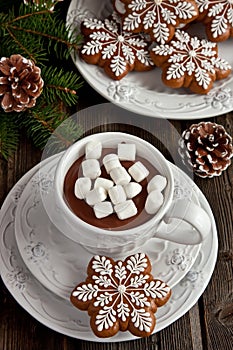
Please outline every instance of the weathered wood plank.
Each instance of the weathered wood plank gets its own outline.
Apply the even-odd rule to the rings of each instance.
[[[193,343],[192,329],[190,321],[190,315],[188,312],[187,314],[162,331],[161,333],[160,331],[160,347],[159,349],[167,350],[165,349],[173,350],[194,350],[199,349],[194,347],[197,343],[195,340]]]

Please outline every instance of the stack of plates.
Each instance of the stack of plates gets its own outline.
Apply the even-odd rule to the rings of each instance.
[[[233,109],[233,71],[227,79],[216,81],[212,90],[206,95],[200,95],[191,93],[186,89],[171,89],[164,85],[161,80],[161,69],[157,68],[148,72],[131,72],[120,81],[114,81],[106,75],[103,69],[95,65],[86,64],[76,53],[73,56],[74,63],[84,78],[98,93],[102,95],[111,102],[127,110],[146,116],[175,119],[201,119],[226,113]],[[97,18],[102,19],[107,17],[113,12],[112,1],[108,0],[72,0],[67,15],[67,23],[71,29],[78,33],[80,32],[80,23],[86,18]],[[233,61],[232,50],[233,38],[224,42],[218,43],[219,56],[229,62],[233,68]],[[204,26],[199,23],[190,25],[189,30],[190,34],[198,35],[201,38],[205,38]]]
[[[93,333],[89,325],[89,318],[86,312],[80,311],[72,306],[69,300],[70,294],[75,285],[86,279],[86,268],[91,256],[84,248],[65,237],[50,221],[44,207],[44,201],[51,201],[54,173],[61,154],[58,154],[43,161],[24,175],[11,191],[5,201],[1,210],[0,225],[1,254],[0,259],[1,273],[4,283],[15,298],[32,316],[47,326],[63,334],[82,339],[96,341],[109,341],[109,339],[99,339]],[[218,243],[215,221],[209,205],[203,194],[189,177],[175,166],[171,165],[175,180],[174,199],[188,197],[194,202],[202,207],[209,215],[212,225],[211,231],[207,238],[202,244],[195,246],[181,245],[154,238],[149,240],[140,250],[148,255],[152,263],[154,277],[162,279],[172,287],[172,296],[168,303],[156,312],[157,324],[153,332],[157,332],[166,327],[179,318],[195,304],[207,285],[212,274],[216,260]],[[123,341],[135,339],[128,331],[111,338],[111,342]]]

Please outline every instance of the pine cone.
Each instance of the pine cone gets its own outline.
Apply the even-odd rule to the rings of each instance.
[[[204,178],[209,177],[218,176],[229,166],[231,162],[230,158],[232,157],[233,153],[232,138],[226,131],[223,126],[209,122],[201,122],[198,124],[193,124],[188,129],[183,132],[182,137],[179,141],[179,152],[185,165],[199,176]]]
[[[54,9],[53,3],[58,2],[64,1],[62,0],[48,0],[50,1],[42,0],[24,0],[24,4],[27,5],[41,5],[52,10]]]
[[[36,103],[36,99],[41,95],[42,89],[44,83],[41,77],[41,70],[35,65],[33,61],[27,59],[18,54],[9,56],[11,58],[2,57],[0,61],[0,103],[5,112],[10,112],[14,111],[19,112],[24,111],[25,109],[33,107]]]

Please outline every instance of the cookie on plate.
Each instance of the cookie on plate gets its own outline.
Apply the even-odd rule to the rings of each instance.
[[[143,253],[138,253],[128,257],[124,260],[115,261],[109,257],[101,256],[94,256],[89,263],[87,270],[88,275],[86,281],[81,283],[75,287],[71,294],[70,298],[73,305],[82,310],[87,310],[90,317],[90,324],[92,329],[96,336],[104,338],[113,336],[120,331],[129,331],[134,335],[140,337],[148,336],[153,332],[156,321],[154,313],[156,312],[157,308],[165,304],[171,296],[171,290],[162,280],[154,279],[151,273],[151,264],[149,258]]]
[[[181,30],[177,30],[173,39],[169,44],[155,46],[151,51],[151,57],[156,65],[162,68],[162,79],[164,84],[172,88],[179,88],[183,87],[188,88],[193,92],[200,94],[207,94],[212,87],[215,80],[226,78],[231,72],[231,66],[227,61],[218,57],[218,49],[217,44],[197,37],[192,37],[186,32]]]
[[[152,41],[154,41],[160,44],[164,44],[170,41],[174,35],[175,29],[182,24],[190,23],[198,17],[198,9],[195,0],[186,0],[182,1],[178,0],[120,0],[114,8],[122,8],[119,4],[125,4],[125,12],[121,14],[123,21],[123,30],[131,32],[142,32],[150,35]]]
[[[204,23],[206,27],[206,32],[208,39],[214,42],[226,41],[229,37],[233,37],[233,1],[229,0],[196,0],[197,5],[199,9],[199,15],[198,19]]]
[[[115,80],[120,80],[132,70],[141,71],[147,71],[154,68],[154,64],[150,57],[149,50],[148,51],[149,44],[141,34],[128,33],[122,30],[121,20],[119,16],[114,12],[111,17],[102,21],[97,19],[88,18],[83,21],[81,26],[81,30],[84,36],[85,41],[80,50],[80,56],[85,62],[103,67],[108,76]]]

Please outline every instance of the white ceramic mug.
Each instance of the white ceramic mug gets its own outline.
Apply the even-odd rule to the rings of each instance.
[[[93,254],[110,254],[117,256],[131,252],[139,248],[150,238],[156,237],[172,241],[183,244],[198,244],[202,242],[209,233],[211,226],[209,217],[205,211],[200,207],[187,199],[182,199],[175,202],[172,201],[174,189],[174,178],[169,163],[159,151],[151,144],[135,136],[118,132],[104,132],[85,137],[78,141],[65,151],[58,163],[55,173],[54,187],[50,201],[45,206],[50,219],[63,234],[72,240],[80,244]],[[163,204],[157,213],[144,223],[134,228],[115,231],[104,229],[88,224],[75,215],[65,202],[63,190],[65,176],[72,165],[77,159],[84,155],[85,149],[85,145],[92,140],[101,141],[103,148],[113,148],[117,149],[117,145],[122,142],[131,143],[135,144],[138,155],[148,160],[152,165],[154,164],[159,173],[167,178],[167,186],[163,192],[164,196],[164,200]],[[193,229],[184,235],[183,230],[179,229],[182,222],[189,223]],[[173,218],[182,219],[180,225],[174,224],[172,219],[170,224],[166,223],[166,219],[171,219],[171,214]]]

